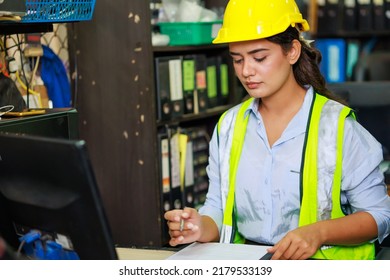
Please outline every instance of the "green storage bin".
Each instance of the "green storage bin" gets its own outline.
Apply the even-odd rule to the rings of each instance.
[[[217,35],[218,31],[222,25],[222,21],[215,21],[211,22],[177,22],[173,23],[167,22],[162,22],[158,24],[160,28],[161,33],[170,36],[170,41],[169,45],[173,46],[188,45],[195,45],[210,44]]]

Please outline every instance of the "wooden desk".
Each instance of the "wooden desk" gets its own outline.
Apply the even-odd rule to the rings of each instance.
[[[116,248],[117,253],[120,260],[163,260],[167,258],[175,253],[175,251],[166,250],[150,249],[145,249],[125,248]]]

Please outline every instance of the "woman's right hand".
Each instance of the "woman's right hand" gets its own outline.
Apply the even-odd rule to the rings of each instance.
[[[175,246],[180,244],[184,244],[193,242],[198,241],[201,235],[201,229],[202,218],[196,209],[192,208],[186,207],[187,208],[168,211],[163,215],[167,222],[169,230],[169,234],[171,238],[169,242],[170,246]],[[180,227],[182,223],[182,228]]]

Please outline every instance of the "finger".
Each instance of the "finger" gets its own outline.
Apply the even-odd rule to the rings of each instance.
[[[179,231],[170,231],[169,233],[171,237],[170,244],[170,245],[174,244],[175,246],[179,244],[183,244],[188,243],[194,241],[194,234],[192,231],[186,230],[181,232]]]
[[[169,230],[179,230],[180,226],[180,222],[176,221],[169,221],[167,222]]]
[[[308,259],[313,255],[315,254],[313,253],[305,252],[307,253],[303,253],[298,259],[300,260],[304,260]]]
[[[184,239],[184,237],[182,236],[180,236],[176,238],[171,238],[169,242],[170,245],[172,246],[176,246],[182,243]]]
[[[182,236],[186,233],[182,232],[181,232],[177,230],[171,230],[169,233],[172,238],[179,238],[177,237]]]
[[[293,243],[291,243],[289,247],[285,250],[281,257],[284,259],[288,260],[289,259],[295,259],[294,256],[296,253],[298,256],[302,255],[302,251],[300,252],[299,248]]]
[[[182,212],[181,215],[182,218],[187,219],[195,217],[196,213],[197,215],[197,210],[193,208],[189,207],[185,207]]]
[[[276,259],[276,257],[274,255],[277,250],[279,246],[279,243],[276,243],[275,245],[267,249],[267,252],[271,254],[272,254],[271,260],[272,259]]]
[[[168,229],[171,230],[176,230],[178,229],[177,224],[177,222],[167,221]]]
[[[294,254],[290,257],[290,259],[297,260],[301,260],[310,258],[316,251],[316,249],[307,245],[303,244],[305,245],[300,245],[296,250]]]
[[[181,228],[182,230],[189,229],[187,230],[197,231],[199,228],[198,224],[199,222],[199,215],[196,209],[188,207],[185,207],[182,212],[180,218],[180,225],[179,229]]]
[[[299,251],[298,251],[294,254],[293,258],[297,260],[301,260],[310,258],[311,256],[315,254],[316,250],[315,248],[308,246],[303,246],[305,247],[301,247]]]
[[[168,222],[168,229],[173,232],[176,232],[176,235],[179,235],[183,233],[189,232],[193,233],[198,231],[199,229],[199,227],[189,222],[184,222],[184,225],[182,229],[180,223],[174,222]]]
[[[293,260],[300,260],[307,259],[303,256],[305,256],[305,252],[302,250],[297,250],[291,257],[290,259]]]
[[[276,251],[277,247],[276,245],[274,246],[273,246],[267,249],[267,252],[270,253],[274,253]]]
[[[284,259],[283,256],[283,255],[287,249],[290,245],[292,243],[289,241],[285,241],[283,240],[279,242],[274,246],[275,248],[273,252],[272,260]]]
[[[171,221],[178,222],[180,221],[181,215],[183,211],[184,210],[178,209],[174,210],[168,211],[164,213],[164,217],[167,221]]]

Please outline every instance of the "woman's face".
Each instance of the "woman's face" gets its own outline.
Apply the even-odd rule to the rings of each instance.
[[[229,48],[236,74],[239,79],[247,91],[249,95],[255,98],[260,98],[269,97],[281,90],[288,88],[291,82],[295,81],[292,70],[292,65],[297,61],[291,59],[292,55],[297,50],[293,47],[286,55],[283,51],[280,45],[271,42],[265,39],[259,39],[259,40],[239,42],[230,43]]]

